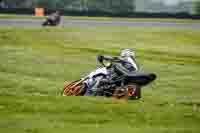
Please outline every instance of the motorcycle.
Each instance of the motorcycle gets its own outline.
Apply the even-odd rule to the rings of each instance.
[[[157,78],[156,74],[152,73],[143,73],[139,71],[136,71],[136,72],[125,74],[119,74],[118,72],[117,76],[115,72],[114,76],[115,74],[116,76],[109,78],[104,75],[102,76],[105,76],[99,83],[97,87],[99,91],[97,92],[96,96],[111,97],[119,99],[125,99],[129,100],[140,99],[142,96],[142,90],[141,92],[142,87],[143,87],[150,84],[151,83]],[[88,88],[86,84],[85,85],[85,81],[89,79],[89,77],[90,74],[86,76],[69,84],[66,83],[64,86],[62,93],[63,96],[84,96]],[[109,63],[112,69],[116,69],[113,67],[112,67],[115,62],[119,62],[122,61],[118,58],[110,58],[109,61]],[[109,66],[104,63],[106,62],[100,62],[105,68]],[[95,73],[95,70],[94,72],[91,73]],[[101,76],[103,75],[98,75]]]
[[[60,14],[56,13],[55,13],[51,15],[42,23],[42,25],[43,27],[48,26],[56,26],[60,24],[61,18]]]

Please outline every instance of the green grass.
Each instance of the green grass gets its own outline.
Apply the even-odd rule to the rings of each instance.
[[[161,19],[159,18],[160,19],[154,18],[128,18],[112,17],[95,17],[79,16],[64,16],[63,18],[67,20],[69,19],[72,20],[82,20],[99,21],[121,21],[138,22],[161,22],[178,23],[184,23],[188,24],[193,23],[199,23],[200,21],[200,20],[186,19],[180,19],[168,18],[164,19],[166,18]],[[47,16],[43,17],[39,17],[32,15],[22,15],[6,14],[0,14],[0,19],[45,19],[46,17]]]
[[[116,28],[69,28],[65,29],[55,28],[36,29],[4,28],[0,28],[0,127],[0,131],[7,133],[38,133],[73,132],[77,133],[82,132],[88,133],[97,132],[114,132],[118,133],[123,132],[142,132],[187,133],[185,132],[199,133],[200,129],[199,125],[200,119],[200,87],[199,89],[200,69],[200,31],[196,30],[155,29],[129,28]],[[118,55],[122,48],[134,48],[137,52],[137,58],[143,71],[155,72],[159,78],[152,84],[143,89],[143,98],[139,101],[134,101],[124,102],[108,99],[84,97],[63,97],[59,95],[65,81],[70,82],[79,78],[97,67],[96,54]]]

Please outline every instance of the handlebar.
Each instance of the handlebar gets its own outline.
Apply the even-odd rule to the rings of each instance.
[[[99,55],[98,57],[97,55],[97,60],[102,64],[104,65],[103,61],[108,61],[115,62],[119,62],[124,61],[118,57],[114,57],[108,56]]]

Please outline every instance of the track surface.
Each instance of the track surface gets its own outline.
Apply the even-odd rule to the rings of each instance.
[[[184,23],[180,23],[162,22],[141,22],[115,21],[97,21],[91,20],[93,21],[87,20],[65,20],[62,22],[62,26],[65,27],[91,27],[104,26],[112,27],[110,26],[120,27],[124,27],[122,26],[129,27],[135,27],[154,28],[171,28],[188,29],[200,29],[200,23],[190,23],[192,24]],[[41,27],[41,23],[45,20],[26,19],[0,19],[0,27]]]

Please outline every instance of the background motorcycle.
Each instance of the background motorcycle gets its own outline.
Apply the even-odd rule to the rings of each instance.
[[[42,23],[42,26],[56,26],[60,24],[60,20],[59,19],[53,20],[48,18],[45,20],[46,21]]]
[[[42,24],[42,26],[55,26],[59,25],[61,20],[61,16],[59,11],[55,11],[57,12],[51,14]]]

